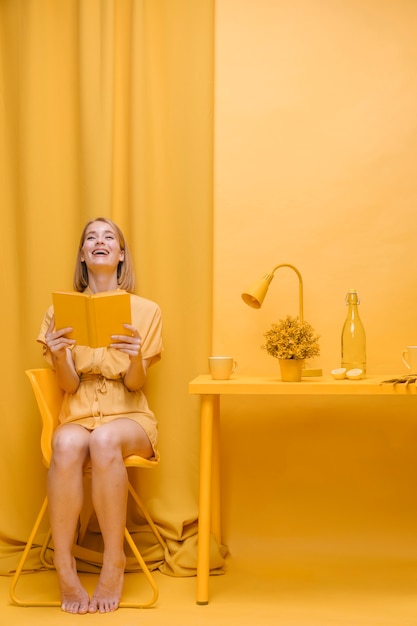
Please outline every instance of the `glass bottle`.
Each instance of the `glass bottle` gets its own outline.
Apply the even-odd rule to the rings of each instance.
[[[358,368],[362,370],[365,376],[366,370],[366,336],[364,326],[359,316],[358,307],[360,300],[357,290],[351,288],[346,295],[345,301],[348,308],[347,316],[342,330],[341,341],[341,366],[348,370]]]

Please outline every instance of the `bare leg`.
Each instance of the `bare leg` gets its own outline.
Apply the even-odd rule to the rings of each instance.
[[[98,584],[90,602],[89,611],[103,613],[113,611],[118,608],[122,594],[126,559],[124,551],[124,530],[126,522],[126,513],[128,490],[127,472],[123,460],[124,456],[135,453],[148,457],[152,456],[152,449],[147,436],[141,427],[130,419],[118,419],[97,429],[91,434],[90,453],[92,468],[92,498],[103,538],[104,544],[103,564]]]
[[[48,475],[48,491],[49,511],[54,549],[54,561],[57,572],[61,594],[61,609],[70,613],[88,613],[89,597],[86,591],[82,586],[77,574],[75,562],[72,551],[76,529],[83,501],[83,466],[88,454],[88,444],[90,433],[80,426],[68,424],[59,428],[54,435],[52,460]]]

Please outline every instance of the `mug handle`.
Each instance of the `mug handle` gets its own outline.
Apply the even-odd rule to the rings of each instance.
[[[408,351],[406,348],[402,353],[402,360],[403,362],[410,371],[411,369],[411,367],[407,360]]]
[[[233,361],[233,365],[232,374],[236,372],[238,365],[239,364],[235,361]]]

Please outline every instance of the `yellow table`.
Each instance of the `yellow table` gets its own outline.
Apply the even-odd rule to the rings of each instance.
[[[370,396],[417,394],[416,385],[392,384],[382,384],[383,381],[394,378],[391,374],[354,381],[345,379],[337,381],[330,377],[304,378],[301,382],[285,383],[275,378],[234,376],[229,380],[222,381],[212,380],[211,375],[201,375],[190,381],[188,389],[190,394],[201,395],[200,478],[197,572],[197,604],[202,605],[208,604],[209,595],[210,543],[210,535],[213,534],[217,542],[221,544],[220,495],[219,443],[220,427],[220,395],[269,395],[286,396],[290,395],[305,396],[357,396],[372,395]]]

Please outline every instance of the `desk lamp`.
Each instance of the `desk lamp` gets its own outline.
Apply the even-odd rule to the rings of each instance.
[[[264,276],[248,290],[242,294],[242,299],[247,305],[257,309],[261,308],[262,304],[274,275],[275,271],[282,267],[289,267],[297,274],[299,282],[299,316],[300,322],[303,322],[303,284],[302,277],[299,271],[295,266],[286,263],[275,266],[272,271],[268,273]],[[302,376],[322,376],[322,369],[314,369],[303,369]]]

